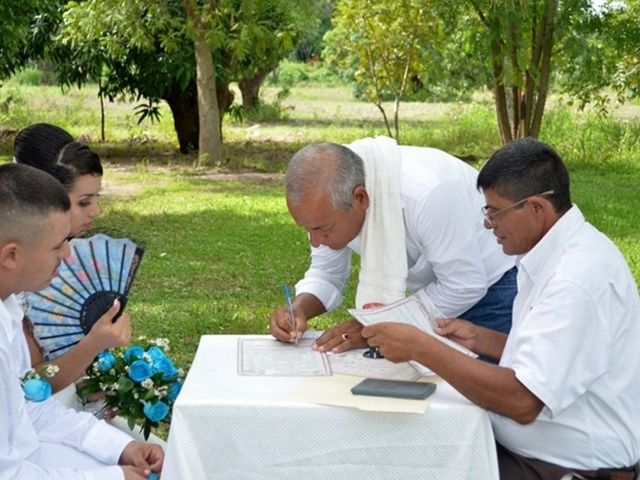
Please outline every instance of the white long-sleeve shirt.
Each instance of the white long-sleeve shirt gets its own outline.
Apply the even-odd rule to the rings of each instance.
[[[120,456],[126,445],[132,441],[131,437],[86,413],[79,413],[65,407],[52,398],[38,403],[26,401],[19,380],[30,366],[28,349],[22,328],[23,313],[19,306],[14,295],[0,302],[0,480],[119,480],[124,478],[123,471],[117,464]],[[79,450],[110,466],[93,469],[78,470],[73,467],[50,469],[44,464],[40,449],[41,442],[59,443]]]
[[[477,171],[462,161],[440,150],[420,147],[400,146],[402,162],[401,167],[400,192],[403,208],[408,268],[407,287],[411,293],[423,289],[437,308],[446,316],[456,316],[466,311],[483,298],[489,287],[514,265],[514,259],[505,255],[490,231],[484,228],[481,208],[484,204],[484,197],[476,188]],[[309,293],[317,297],[328,311],[337,308],[343,301],[342,293],[349,279],[352,253],[361,254],[361,238],[360,234],[343,249],[337,251],[325,246],[311,247],[311,264],[303,279],[296,284],[296,294]]]

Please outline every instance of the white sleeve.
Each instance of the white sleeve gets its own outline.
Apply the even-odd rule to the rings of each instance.
[[[113,465],[117,464],[120,456],[127,444],[133,441],[130,436],[101,420],[86,412],[78,412],[63,405],[53,397],[44,402],[27,402],[29,415],[40,440],[68,445],[82,451],[107,464]]]
[[[42,468],[37,462],[28,460],[27,457],[34,453],[33,446],[37,445],[32,436],[32,430],[18,427],[30,422],[26,411],[28,402],[24,401],[23,393],[13,378],[8,367],[12,360],[7,350],[0,345],[0,480],[120,480],[124,478],[123,470],[116,465],[94,469],[82,470],[76,470],[71,468],[53,469]],[[52,422],[55,428],[62,427],[56,422]],[[69,425],[64,425],[64,430],[69,429]],[[75,419],[65,417],[66,421]],[[13,424],[14,428],[9,427]]]
[[[343,291],[349,279],[351,267],[351,260],[352,250],[348,247],[341,250],[333,250],[326,246],[315,247],[311,246],[311,264],[304,277],[295,285],[296,295],[303,293],[310,293],[320,300],[328,312],[341,305],[343,300]]]
[[[464,193],[456,194],[455,190],[461,188],[458,182],[443,182],[429,192],[425,193],[425,197],[416,203],[416,208],[411,212],[406,212],[408,228],[412,229],[426,260],[431,264],[436,280],[422,289],[440,311],[447,316],[457,316],[470,308],[483,298],[489,287],[487,275],[477,234],[475,229],[478,213],[475,206]]]

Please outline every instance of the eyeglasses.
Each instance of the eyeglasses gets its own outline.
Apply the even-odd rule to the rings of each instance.
[[[484,216],[484,224],[486,228],[491,228],[495,227],[495,218],[509,210],[525,204],[529,199],[535,196],[545,196],[554,194],[554,190],[550,190],[537,194],[531,195],[512,204],[496,211],[492,213],[492,207],[485,206],[481,208],[482,213]]]

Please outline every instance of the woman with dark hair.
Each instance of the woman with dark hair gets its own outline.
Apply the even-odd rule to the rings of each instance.
[[[16,138],[14,145],[14,160],[47,172],[59,181],[68,192],[71,204],[71,236],[80,236],[91,226],[93,219],[100,214],[98,200],[103,171],[98,155],[90,150],[88,146],[74,141],[70,134],[58,127],[50,124],[41,123],[32,125],[21,131]],[[45,363],[58,366],[59,372],[49,380],[55,393],[60,391],[72,384],[83,376],[86,368],[102,350],[125,345],[130,341],[131,325],[128,315],[124,314],[115,322],[110,321],[120,309],[118,302],[104,315],[99,319],[87,335],[73,348],[56,358],[46,358],[35,336],[30,322],[25,318],[25,332],[28,340],[33,366],[38,367]],[[55,322],[55,316],[50,321]]]
[[[14,160],[18,163],[26,164],[49,173],[64,185],[69,195],[71,202],[71,236],[80,236],[91,226],[93,219],[100,214],[98,199],[101,186],[103,171],[98,155],[83,144],[75,141],[69,133],[59,127],[44,123],[38,123],[30,126],[21,131],[16,137],[14,145]]]

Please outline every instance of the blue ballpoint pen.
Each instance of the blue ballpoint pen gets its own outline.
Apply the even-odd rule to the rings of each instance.
[[[297,334],[297,328],[295,317],[294,315],[289,285],[285,283],[284,288],[285,299],[288,307],[294,334]],[[298,340],[297,335],[296,336],[293,342],[297,344]]]

